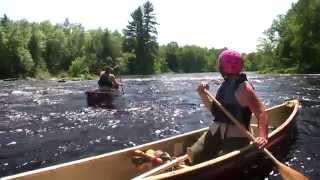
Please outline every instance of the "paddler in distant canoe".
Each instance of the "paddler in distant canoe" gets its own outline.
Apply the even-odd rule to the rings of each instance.
[[[100,78],[98,82],[100,92],[101,91],[108,91],[118,89],[121,84],[121,83],[117,81],[114,74],[112,74],[113,70],[113,68],[109,66],[106,66],[104,70],[100,72]]]

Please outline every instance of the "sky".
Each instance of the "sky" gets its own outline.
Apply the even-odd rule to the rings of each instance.
[[[281,14],[285,14],[291,8],[291,4],[297,2],[297,0],[148,0],[153,4],[157,22],[160,24],[157,27],[159,44],[164,45],[173,41],[177,42],[179,46],[190,45],[195,45],[210,48],[220,48],[227,47],[245,53],[254,52],[259,42],[259,38],[263,37],[263,32],[269,28],[276,17]],[[140,6],[144,4],[147,0],[26,0],[0,0],[0,18],[5,14],[12,20],[18,20],[25,19],[31,22],[40,22],[48,20],[54,23],[63,23],[67,17],[70,23],[80,23],[87,29],[107,28],[112,31],[117,30],[121,33],[131,19],[131,13]]]

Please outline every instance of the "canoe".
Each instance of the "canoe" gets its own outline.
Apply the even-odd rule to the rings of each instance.
[[[56,82],[63,83],[67,81],[64,79],[60,79]]]
[[[98,89],[94,89],[96,90],[88,90],[84,93],[86,94],[87,105],[93,107],[100,107],[109,108],[113,108],[113,103],[114,99],[120,95],[119,91],[118,89],[114,89],[106,91],[101,91]]]
[[[163,165],[157,167],[147,166],[141,168],[133,163],[132,158],[137,150],[145,151],[149,149],[161,150],[167,152],[172,156],[176,157],[180,157],[186,153],[186,149],[192,145],[204,132],[208,131],[208,127],[193,131],[141,145],[96,156],[82,159],[49,167],[22,173],[15,175],[4,177],[3,180],[30,180],[55,180],[59,179],[78,180],[123,180],[132,179],[136,177],[149,172],[156,168],[162,167]],[[269,172],[272,166],[271,160],[265,157],[255,146],[251,144],[243,148],[218,157],[214,159],[192,166],[182,165],[175,169],[171,168],[163,172],[160,171],[144,179],[239,179],[248,179],[249,175],[259,172],[267,167],[270,167]],[[266,147],[277,157],[276,151],[292,133],[299,106],[298,100],[292,100],[268,109],[267,109],[269,124],[269,141]],[[250,129],[252,133],[257,134],[257,119],[252,115]]]
[[[6,78],[8,79],[3,79],[3,81],[15,81],[19,79],[17,78]]]

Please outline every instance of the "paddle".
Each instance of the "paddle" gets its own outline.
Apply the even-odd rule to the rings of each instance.
[[[299,172],[285,165],[278,160],[265,148],[263,148],[263,152],[268,156],[269,156],[272,161],[276,166],[283,179],[288,180],[306,180],[310,179],[308,178]],[[255,137],[249,132],[246,129],[228,110],[223,107],[221,103],[216,100],[208,91],[209,90],[205,90],[205,92],[213,101],[227,116],[250,140],[254,141],[255,139]]]
[[[188,157],[188,155],[187,154],[180,156],[173,160],[159,166],[136,177],[131,180],[139,180],[144,178],[155,174],[155,173],[159,173],[165,170],[166,170],[171,167],[175,166],[177,163],[185,161]]]
[[[124,91],[123,87],[122,80],[120,72],[122,70],[119,70],[119,72],[118,76],[120,81],[121,93],[123,95],[124,95]],[[114,66],[113,69],[115,69],[121,66],[118,64]]]
[[[119,72],[120,85],[122,94],[123,96],[125,92],[124,92],[122,80],[120,73]]]

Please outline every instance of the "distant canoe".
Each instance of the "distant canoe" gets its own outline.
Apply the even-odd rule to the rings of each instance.
[[[3,79],[3,81],[15,81],[19,79],[17,78],[6,78],[8,79]]]
[[[101,91],[98,89],[94,90],[89,90],[85,92],[86,95],[87,105],[93,107],[100,107],[109,108],[113,108],[113,103],[115,98],[120,95],[119,90],[115,89],[110,90],[106,91]]]
[[[60,79],[56,82],[63,83],[67,81],[64,79]]]
[[[134,147],[79,160],[74,161],[41,169],[18,174],[12,176],[4,177],[3,180],[55,180],[59,179],[78,180],[126,180],[134,178],[153,169],[150,166],[146,169],[139,169],[131,161],[135,150],[160,149],[176,157],[186,154],[186,148],[193,144],[204,132],[208,131],[208,127],[198,130],[194,131],[164,139],[152,142]],[[182,179],[180,180],[191,179],[243,179],[244,176],[253,172],[257,172],[261,169],[272,166],[271,161],[263,156],[263,153],[259,152],[252,144],[248,146],[208,161],[192,166],[181,166],[182,169],[159,172],[155,175],[144,178],[147,179]],[[269,119],[269,141],[266,147],[273,152],[283,144],[285,140],[289,135],[294,126],[294,121],[298,111],[299,103],[296,99],[268,109],[267,111]],[[257,120],[252,116],[250,129],[257,136]]]

